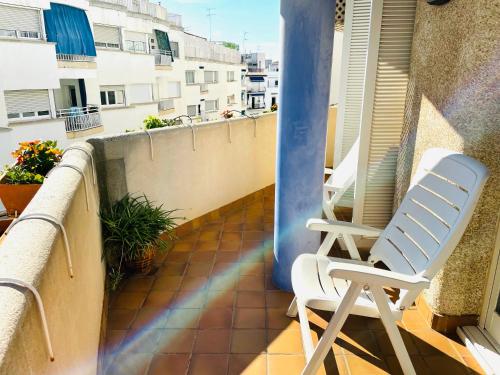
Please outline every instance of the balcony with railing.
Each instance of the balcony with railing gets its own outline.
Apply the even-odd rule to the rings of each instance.
[[[77,132],[102,127],[102,125],[99,106],[94,105],[89,105],[85,107],[73,107],[66,109],[60,109],[56,111],[56,117],[64,119],[65,123],[66,132]]]
[[[171,66],[173,61],[172,53],[171,51],[155,49],[151,51],[154,56],[155,60],[155,65],[160,66]]]
[[[241,56],[239,51],[211,42],[204,38],[189,34],[185,34],[185,57],[188,58],[222,62],[233,64],[241,64]]]

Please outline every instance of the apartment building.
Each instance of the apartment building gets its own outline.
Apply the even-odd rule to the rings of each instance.
[[[246,89],[245,96],[247,109],[251,112],[260,112],[264,110],[270,110],[273,104],[278,104],[279,78],[279,63],[266,58],[265,54],[261,52],[255,52],[242,55],[242,61],[247,67],[244,79]]]
[[[241,110],[241,82],[238,78],[242,68],[240,55],[237,51],[184,32],[180,15],[169,13],[165,7],[142,0],[67,0],[55,2],[44,0],[2,0],[0,6],[0,77],[0,164],[8,163],[9,153],[19,141],[41,138],[57,140],[63,148],[75,138],[84,138],[96,133],[121,133],[128,129],[139,129],[145,117],[152,115],[168,118],[184,115],[193,116],[195,121],[212,120],[220,117],[220,112],[227,108]]]

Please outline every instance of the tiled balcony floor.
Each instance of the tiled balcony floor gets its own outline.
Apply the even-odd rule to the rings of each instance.
[[[159,270],[152,276],[131,278],[111,299],[108,323],[107,358],[107,374],[136,375],[178,374],[217,375],[233,374],[286,375],[300,374],[304,361],[298,321],[289,318],[284,314],[293,295],[275,289],[271,283],[272,257],[273,197],[269,193],[258,201],[177,241],[171,252],[158,260]],[[382,325],[378,319],[350,317],[321,370],[322,374],[400,374],[401,370]],[[408,310],[400,324],[401,330],[418,374],[474,374],[481,371],[474,359],[456,337],[448,338],[430,329],[417,310]],[[320,335],[330,314],[311,314],[314,335]]]

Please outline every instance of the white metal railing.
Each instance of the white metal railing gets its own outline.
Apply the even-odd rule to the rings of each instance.
[[[94,62],[95,60],[95,56],[78,55],[72,54],[57,54],[56,56],[57,60],[63,61],[82,62]]]
[[[100,2],[115,5],[120,6],[127,7],[128,3],[128,1],[126,0],[92,0],[92,2]]]
[[[172,53],[171,51],[163,50],[155,50],[157,49],[151,51],[155,58],[155,65],[167,65],[167,66],[171,65],[173,60],[172,57]]]
[[[174,103],[174,99],[172,98],[168,98],[170,99],[163,99],[159,101],[158,106],[159,111],[163,111],[173,109],[175,108]]]
[[[102,126],[100,115],[99,107],[94,105],[89,105],[86,107],[74,107],[66,109],[61,109],[56,111],[56,116],[59,118],[65,118],[65,127],[67,132],[80,131],[95,128]]]
[[[126,40],[125,43],[125,49],[128,51],[136,53],[147,53],[147,49],[146,42],[138,41]]]
[[[193,58],[207,60],[218,61],[236,64],[241,64],[241,54],[236,50],[225,47],[222,45],[210,42],[204,38],[199,37],[187,34],[185,34],[185,56],[188,58]]]
[[[165,21],[173,25],[180,27],[182,26],[182,18],[179,14],[168,13],[166,8],[158,4],[152,3],[148,0],[97,0],[115,4],[122,5],[123,2],[129,11],[149,16],[160,20]]]

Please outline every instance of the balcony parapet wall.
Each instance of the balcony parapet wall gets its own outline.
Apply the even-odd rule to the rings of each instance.
[[[9,232],[0,245],[0,278],[15,278],[31,284],[38,290],[44,305],[48,328],[55,358],[52,363],[49,358],[38,310],[32,294],[27,290],[17,287],[0,285],[0,375],[46,374],[96,374],[102,310],[104,294],[104,268],[101,258],[101,233],[98,215],[99,199],[97,185],[94,186],[90,158],[81,150],[71,150],[65,153],[62,163],[84,170],[88,194],[88,206],[87,210],[85,185],[80,174],[67,166],[55,169],[21,216],[35,214],[51,215],[65,226],[69,243],[74,277],[70,278],[65,247],[61,230],[49,222],[37,218],[18,222]],[[93,148],[85,143],[79,144],[91,153]]]

